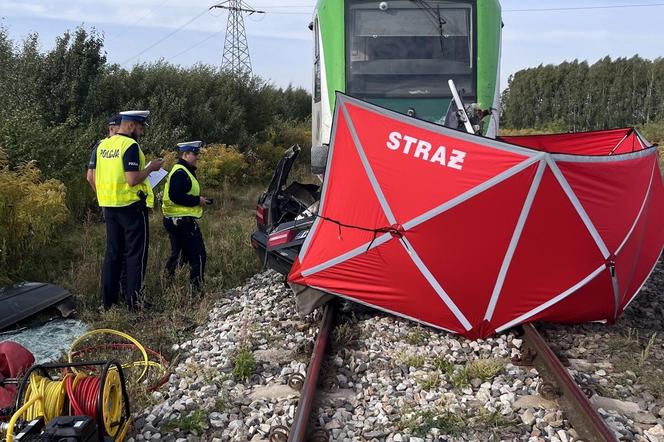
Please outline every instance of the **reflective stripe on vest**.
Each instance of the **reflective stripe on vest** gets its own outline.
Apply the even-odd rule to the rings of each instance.
[[[131,138],[121,135],[115,135],[103,140],[97,148],[96,157],[95,183],[98,202],[100,207],[124,207],[141,200],[139,193],[143,192],[146,198],[146,205],[152,208],[154,204],[154,199],[151,188],[147,180],[135,186],[130,186],[126,181],[123,158],[125,153],[136,141]],[[145,157],[139,146],[139,171],[145,168]]]
[[[190,207],[178,205],[171,201],[169,193],[170,189],[171,178],[176,171],[180,170],[184,170],[191,182],[191,188],[187,194],[196,197],[200,197],[200,186],[195,176],[184,166],[180,164],[176,164],[171,170],[168,176],[164,191],[162,206],[162,212],[165,217],[182,217],[187,216],[199,218],[203,215],[203,208],[199,205]]]

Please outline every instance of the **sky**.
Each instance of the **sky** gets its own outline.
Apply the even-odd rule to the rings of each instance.
[[[0,26],[5,27],[13,40],[18,43],[31,33],[38,32],[42,50],[48,50],[52,47],[56,37],[81,25],[89,29],[94,28],[104,35],[107,60],[129,68],[135,63],[156,61],[161,59],[184,66],[200,63],[221,65],[227,14],[221,9],[207,10],[216,2],[204,0],[0,0]],[[502,0],[504,29],[502,51],[501,89],[506,88],[508,76],[524,68],[576,59],[592,63],[607,55],[614,57],[630,57],[636,54],[651,59],[664,56],[664,3],[652,0]],[[245,16],[245,25],[254,73],[280,87],[299,86],[311,90],[312,33],[308,28],[314,4],[314,0],[245,0],[252,6],[267,13]]]

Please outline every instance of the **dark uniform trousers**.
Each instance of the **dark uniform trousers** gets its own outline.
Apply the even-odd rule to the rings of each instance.
[[[121,287],[127,304],[130,309],[134,309],[138,306],[139,296],[142,292],[144,278],[147,266],[149,237],[148,211],[144,201],[139,201],[125,207],[105,207],[103,211],[106,225],[106,234],[107,238],[106,253],[102,269],[102,298],[104,307],[108,308],[117,303]]]
[[[177,267],[181,264],[181,257],[190,265],[190,280],[193,288],[199,289],[203,279],[207,255],[202,235],[195,217],[168,218],[164,216],[163,223],[165,228],[168,233],[171,245],[171,254],[166,264],[166,271],[169,276],[173,276]]]

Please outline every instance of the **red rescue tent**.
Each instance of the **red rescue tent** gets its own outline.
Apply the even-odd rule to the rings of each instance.
[[[631,128],[584,133],[487,139],[421,121],[338,94],[326,173],[319,214],[289,275],[289,280],[471,338],[482,338],[525,322],[540,320],[571,323],[599,320],[614,321],[634,297],[655,266],[664,245],[664,189],[658,163],[658,151]]]

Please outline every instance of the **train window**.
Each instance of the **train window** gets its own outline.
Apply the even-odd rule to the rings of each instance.
[[[348,0],[347,20],[348,74],[347,92],[358,96],[391,97],[404,97],[421,96],[438,97],[451,95],[446,82],[451,77],[466,94],[473,94],[473,36],[471,3],[436,0],[421,1],[413,0],[395,0],[387,2],[387,7],[378,7],[376,1]]]
[[[317,17],[314,22],[314,28],[313,30],[315,35],[314,40],[314,87],[313,96],[314,102],[321,102],[321,71],[320,52],[320,48],[319,25]]]

